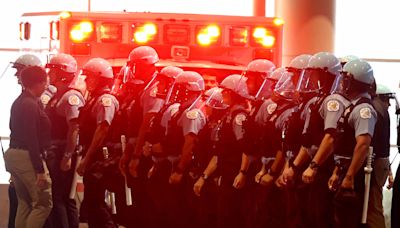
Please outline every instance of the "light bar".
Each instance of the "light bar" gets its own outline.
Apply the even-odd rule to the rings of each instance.
[[[200,28],[197,34],[197,41],[199,45],[206,46],[210,45],[214,43],[218,42],[220,35],[220,30],[219,26],[215,25],[209,25],[206,27]]]

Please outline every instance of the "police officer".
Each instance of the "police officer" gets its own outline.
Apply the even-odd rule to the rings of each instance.
[[[199,133],[199,140],[194,150],[193,168],[191,172],[194,178],[198,178],[193,187],[194,194],[199,197],[195,209],[196,223],[198,227],[216,227],[217,216],[216,212],[217,194],[217,187],[215,179],[216,179],[218,174],[215,171],[217,167],[217,156],[215,152],[217,141],[218,143],[218,129],[221,124],[222,117],[225,113],[227,107],[223,102],[222,89],[217,86],[206,91],[204,95],[207,123]]]
[[[330,95],[335,81],[339,78],[341,67],[339,60],[332,54],[327,52],[321,52],[312,56],[309,61],[307,68],[301,78],[297,87],[301,97],[308,96],[313,96],[307,103],[302,114],[306,122],[299,138],[302,138],[302,145],[298,154],[284,171],[283,176],[284,183],[288,184],[293,181],[302,182],[300,178],[302,173],[308,165],[324,136],[330,137],[342,112],[338,111],[341,106],[344,111],[343,104],[348,104],[347,100],[339,95]],[[316,227],[328,227],[332,226],[331,207],[331,195],[329,191],[326,187],[326,183],[333,169],[333,158],[321,167],[315,167],[311,165],[307,172],[311,170],[314,176],[318,168],[319,172],[315,182],[305,179],[309,183],[314,184],[302,187],[302,191],[299,196],[300,204],[300,214],[299,218],[302,225]],[[321,147],[322,150],[327,147]]]
[[[192,188],[193,184],[189,175],[189,171],[192,164],[192,159],[193,149],[198,139],[199,132],[206,123],[206,119],[201,98],[202,91],[204,91],[204,81],[200,74],[193,71],[185,71],[178,75],[176,79],[172,94],[171,103],[178,103],[172,105],[165,111],[161,120],[162,124],[165,128],[165,137],[161,140],[162,150],[154,148],[158,143],[152,146],[152,157],[154,164],[149,173],[150,181],[150,193],[155,206],[153,213],[155,217],[156,226],[187,227],[192,220],[193,212],[188,209],[189,207],[187,198],[189,192],[193,196]]]
[[[145,91],[143,91],[139,104],[143,106],[141,112],[147,110],[143,115],[147,118],[148,116],[149,125],[149,129],[145,131],[145,141],[147,140],[152,141],[148,139],[152,126],[158,124],[154,122],[159,120],[158,116],[162,114],[167,101],[171,97],[171,93],[175,78],[184,71],[178,67],[168,66],[162,69],[158,74],[152,85]],[[144,149],[136,159],[140,157],[141,161],[138,171],[138,174],[133,182],[133,187],[135,196],[134,201],[134,212],[137,217],[133,222],[129,214],[124,216],[128,223],[133,226],[149,226],[147,217],[151,212],[152,204],[149,199],[147,185],[147,171],[148,173],[151,152],[146,148],[151,146],[147,141],[143,147]],[[120,128],[124,128],[124,125],[129,128],[130,124],[124,124],[131,122],[130,118],[133,116],[132,111],[135,111],[138,106],[134,106],[135,100],[138,96],[133,94],[130,99],[126,99],[126,102],[122,102],[121,109],[120,111],[126,113],[125,117],[121,124]],[[130,129],[126,129],[124,134],[131,138],[133,133]],[[122,161],[120,163],[120,169],[124,170]],[[126,82],[126,84],[134,84],[131,82]]]
[[[113,173],[108,173],[103,170],[107,164],[103,165],[104,157],[102,151],[102,147],[106,146],[108,139],[107,135],[115,114],[118,110],[119,104],[116,98],[110,93],[113,82],[113,72],[110,64],[105,60],[101,58],[93,58],[86,63],[83,67],[82,72],[86,77],[87,88],[89,92],[89,99],[86,106],[80,113],[80,123],[79,127],[80,133],[80,143],[82,144],[84,156],[78,166],[77,171],[79,175],[84,175],[84,196],[87,203],[88,223],[90,227],[116,227],[112,219],[104,200],[107,183],[109,177],[114,178]]]
[[[371,104],[371,98],[369,93],[374,82],[373,70],[369,63],[363,60],[359,59],[350,61],[344,65],[343,69],[344,95],[349,98],[351,104],[344,112],[343,118],[339,120],[339,133],[334,151],[335,156],[338,160],[337,166],[328,184],[338,187],[334,200],[335,227],[356,227],[360,224],[363,203],[362,202],[364,191],[363,182],[364,184],[364,178],[362,166],[367,155],[368,151],[374,131],[377,115]]]
[[[128,62],[126,68],[125,80],[131,80],[132,83],[136,85],[136,94],[135,103],[132,112],[133,121],[131,124],[134,129],[129,137],[130,138],[135,141],[134,146],[132,151],[128,150],[121,160],[121,164],[124,165],[125,163],[129,164],[128,170],[131,176],[136,177],[138,176],[137,169],[142,152],[145,136],[149,129],[150,121],[161,108],[163,104],[163,100],[156,97],[156,87],[154,83],[158,73],[155,64],[160,60],[157,53],[151,46],[139,46],[132,50],[128,58]]]
[[[52,136],[51,147],[47,152],[47,162],[53,183],[52,187],[53,207],[50,217],[50,222],[53,227],[59,227],[70,228],[79,226],[78,215],[75,199],[70,199],[69,195],[74,174],[74,170],[76,158],[75,151],[77,147],[78,129],[78,122],[79,110],[85,105],[84,91],[77,89],[85,86],[70,85],[77,72],[77,61],[70,55],[61,53],[52,57],[45,67],[49,69],[49,75],[51,83],[56,86],[57,93],[50,98],[47,94],[41,95],[42,103],[46,104],[46,111],[52,123]],[[47,96],[46,100],[42,99]]]
[[[254,175],[255,183],[260,183],[262,176],[267,173],[272,164],[275,159],[275,154],[271,154],[268,158],[265,152],[266,142],[271,134],[270,130],[273,125],[269,118],[272,116],[277,109],[279,103],[279,107],[281,104],[279,100],[276,96],[272,95],[264,100],[261,106],[255,116],[255,125],[258,131],[252,134],[256,134],[256,137],[253,143],[259,146],[255,147],[259,152],[259,157],[257,162],[260,166],[254,168],[258,168],[258,173]],[[268,219],[274,217],[268,215],[272,214],[268,212],[268,206],[271,199],[269,199],[269,192],[271,192],[270,187],[266,187],[262,185],[258,185],[257,190],[255,194],[256,202],[253,202],[256,209],[256,215],[254,219],[257,227],[262,227],[266,226]],[[278,82],[281,77],[287,73],[285,68],[278,68],[272,72],[268,78],[274,85],[270,87],[272,87],[272,92],[277,82]]]
[[[390,118],[388,110],[390,105],[390,99],[395,99],[395,94],[390,91],[388,87],[378,84],[376,87],[376,91],[373,95],[372,103],[377,113],[377,120],[374,133],[374,136],[372,140],[372,144],[374,151],[373,169],[370,187],[368,211],[367,218],[367,223],[369,227],[385,227],[385,218],[384,218],[382,201],[383,201],[382,189],[387,179],[391,187],[393,184],[393,177],[390,178],[391,174],[391,170],[389,158],[390,152]]]
[[[216,150],[217,150],[218,168],[220,177],[218,194],[218,203],[217,207],[218,213],[218,218],[217,227],[244,227],[245,218],[241,216],[243,208],[243,189],[245,186],[247,173],[249,166],[249,161],[244,141],[244,131],[243,122],[247,119],[250,108],[247,101],[250,97],[246,82],[247,78],[240,75],[235,74],[227,77],[221,82],[220,87],[224,89],[222,92],[224,103],[230,107],[222,120],[222,124],[219,131],[219,139]]]
[[[247,152],[250,162],[247,176],[254,177],[260,169],[262,164],[260,161],[261,155],[260,146],[262,139],[262,127],[255,122],[255,118],[264,100],[270,98],[273,88],[277,81],[276,79],[270,76],[275,69],[275,65],[271,61],[264,59],[257,59],[252,61],[248,64],[246,69],[242,74],[247,78],[246,83],[249,89],[249,94],[255,98],[251,102],[251,110],[247,119],[243,125],[246,133],[244,136],[244,140],[247,144],[246,148],[249,148]],[[265,191],[255,181],[249,181],[244,195],[245,209],[245,214],[242,216],[246,218],[246,227],[255,227],[257,211],[258,209],[257,202],[259,202],[259,191]]]

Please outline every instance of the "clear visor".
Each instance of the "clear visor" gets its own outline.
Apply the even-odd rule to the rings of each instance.
[[[273,79],[269,78],[265,78],[259,89],[254,98],[256,99],[254,100],[263,100],[268,98],[271,96],[274,89],[277,83],[277,81]]]
[[[225,109],[229,107],[227,105],[223,103],[222,90],[223,89],[217,88],[214,90],[213,90],[211,94],[205,93],[207,94],[204,94],[205,105],[214,109]]]
[[[0,79],[5,75],[7,74],[17,76],[18,74],[21,70],[18,69],[13,62],[10,62],[5,68],[0,76]],[[13,67],[10,67],[11,66]]]
[[[285,72],[278,81],[274,89],[274,94],[289,100],[295,98],[295,93],[299,78],[299,75],[292,72]]]
[[[165,100],[168,105],[174,86],[174,79],[161,74],[159,74],[158,77],[158,81],[154,83],[157,88],[157,93],[156,95],[158,98],[165,99]]]
[[[75,76],[69,85],[69,88],[75,89],[81,92],[82,95],[85,95],[87,90],[86,77],[86,75],[81,74],[77,74],[79,75]]]
[[[170,97],[168,99],[169,101],[167,102],[166,100],[166,103],[181,103],[187,100],[189,92],[186,87],[186,84],[182,83],[175,83],[171,91]]]
[[[301,76],[297,87],[297,91],[304,94],[317,93],[323,92],[324,93],[331,94],[334,92],[341,92],[342,90],[341,86],[343,78],[341,78],[340,74],[334,75],[327,71],[322,69],[307,68]]]
[[[351,74],[342,71],[341,73],[337,75],[333,83],[332,84],[331,91],[330,91],[332,94],[335,93],[346,95],[348,92],[351,86],[351,82],[353,77]]]
[[[136,70],[136,65],[134,65],[130,64],[126,66],[123,71],[123,83],[131,83],[139,85],[140,84],[144,84],[144,81],[140,79],[136,78],[135,74]]]
[[[322,86],[322,82],[321,80],[324,76],[324,71],[320,69],[307,68],[300,77],[297,88],[296,88],[298,92],[303,93],[318,93],[320,90]]]

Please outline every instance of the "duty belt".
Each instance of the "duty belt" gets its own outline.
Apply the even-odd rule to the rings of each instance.
[[[351,161],[352,157],[348,156],[345,156],[334,154],[334,157],[335,165],[339,167],[340,168],[345,168]]]
[[[262,161],[263,165],[266,165],[272,161],[276,160],[275,159],[275,157],[264,157],[264,155],[261,159],[261,163]]]
[[[172,165],[176,164],[177,160],[178,162],[181,156],[180,155],[174,156],[170,155],[172,156],[159,157],[153,156],[152,157],[153,162],[157,164],[164,161],[168,160]]]

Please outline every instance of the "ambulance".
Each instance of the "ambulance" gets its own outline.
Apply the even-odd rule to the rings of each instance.
[[[107,59],[112,65],[115,72],[119,72],[120,68],[126,63],[130,51],[137,46],[146,45],[153,47],[159,54],[160,62],[156,65],[160,68],[169,65],[177,66],[187,70],[193,70],[219,81],[229,74],[241,72],[251,60],[261,58],[270,60],[277,66],[281,66],[282,49],[283,21],[279,18],[243,16],[209,15],[142,12],[38,12],[23,14],[19,26],[21,45],[21,52],[34,52],[40,55],[45,63],[53,55],[60,52],[70,54],[76,58],[80,67],[90,59],[96,57]]]

